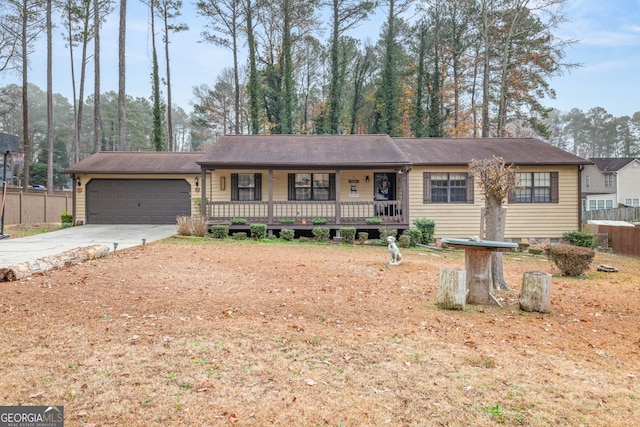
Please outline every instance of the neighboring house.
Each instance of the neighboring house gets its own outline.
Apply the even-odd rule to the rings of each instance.
[[[67,169],[82,186],[76,186],[76,220],[92,223],[117,220],[113,213],[105,214],[101,211],[122,211],[119,217],[139,221],[149,217],[126,212],[139,210],[134,201],[123,206],[116,194],[122,190],[129,200],[146,195],[143,187],[133,191],[125,190],[132,182],[158,189],[163,179],[180,181],[179,168],[183,168],[182,181],[190,187],[192,214],[196,213],[196,205],[211,224],[230,224],[231,218],[245,218],[248,223],[264,223],[271,231],[286,227],[310,231],[315,225],[313,219],[324,218],[328,227],[336,231],[348,226],[363,230],[385,227],[406,230],[417,219],[430,219],[436,222],[436,237],[468,237],[480,234],[480,218],[484,200],[481,190],[468,170],[469,162],[497,156],[518,167],[522,187],[511,195],[507,203],[506,238],[560,238],[563,233],[580,228],[580,170],[588,161],[536,139],[454,139],[440,138],[418,139],[393,139],[385,135],[232,135],[221,137],[206,154],[182,153],[124,153],[100,152]],[[181,198],[180,209],[173,209],[162,217],[168,222],[188,204]],[[183,197],[177,186],[162,197]],[[155,158],[163,160],[164,172],[154,169]],[[77,189],[86,187],[85,196]],[[96,189],[92,183],[95,178],[99,183]],[[206,195],[204,204],[200,202],[202,194]],[[127,180],[126,186],[116,181]],[[186,164],[193,161],[195,169]]]
[[[581,183],[582,203],[582,210],[587,211],[609,209],[627,206],[640,207],[640,160],[636,158],[590,158],[592,164],[586,165],[583,171]]]

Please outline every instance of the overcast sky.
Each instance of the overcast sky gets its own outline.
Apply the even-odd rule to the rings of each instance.
[[[602,107],[615,116],[631,115],[640,109],[640,0],[567,0],[566,14],[569,20],[558,32],[561,37],[579,40],[577,44],[567,50],[565,60],[569,63],[581,63],[581,66],[562,76],[554,78],[551,84],[557,94],[556,100],[545,100],[543,104],[566,112],[575,107],[586,111],[594,107]],[[171,35],[172,91],[173,102],[187,111],[191,111],[192,87],[205,83],[212,85],[222,69],[232,65],[231,52],[212,45],[199,42],[204,21],[192,12],[196,7],[187,0],[181,21],[190,24],[190,31]],[[127,93],[134,97],[149,97],[151,92],[150,79],[150,44],[146,6],[136,0],[128,3],[127,49]],[[117,90],[118,45],[118,9],[116,8],[104,26],[101,39],[102,91]],[[54,91],[72,100],[68,53],[61,36],[61,29],[54,30],[55,43],[54,52]],[[46,50],[43,33],[39,46],[31,59],[30,82],[46,90]],[[359,36],[367,35],[373,43],[378,39],[379,25],[384,19],[384,10],[380,10],[377,16],[358,29]],[[17,76],[4,73],[0,76],[0,85],[19,81]],[[89,69],[89,93],[93,89],[91,63]]]

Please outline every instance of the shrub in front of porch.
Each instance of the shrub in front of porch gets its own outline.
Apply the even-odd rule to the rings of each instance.
[[[341,226],[340,231],[341,239],[342,237],[341,243],[346,245],[353,244],[355,240],[356,230],[356,228],[352,227],[342,227]]]
[[[267,235],[267,228],[268,228],[266,224],[252,224],[251,223],[250,228],[251,237],[257,239],[262,239],[266,237]]]
[[[289,241],[290,241],[294,240],[295,236],[295,231],[292,229],[284,228],[280,230],[279,237],[284,240]]]
[[[432,242],[435,232],[435,221],[427,219],[414,219],[414,225],[421,231],[422,235],[421,243],[426,245]]]
[[[316,241],[324,243],[324,242],[328,242],[330,238],[330,229],[327,227],[315,227],[312,229],[312,233],[316,240]]]
[[[393,236],[395,238],[397,234],[397,229],[391,228],[380,228],[379,231],[379,239],[382,240],[382,245],[387,245],[387,239],[389,236]]]
[[[231,225],[242,225],[246,224],[247,220],[245,218],[235,217],[230,220]]]
[[[225,239],[229,234],[229,226],[225,225],[213,225],[211,229],[211,233],[213,238],[220,239]]]
[[[411,227],[413,228],[409,228],[408,233],[410,240],[410,246],[414,247],[415,246],[422,242],[422,231],[415,227]]]

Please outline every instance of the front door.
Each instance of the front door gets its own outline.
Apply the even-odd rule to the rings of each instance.
[[[395,173],[374,173],[374,200],[379,201],[396,200],[396,177]]]

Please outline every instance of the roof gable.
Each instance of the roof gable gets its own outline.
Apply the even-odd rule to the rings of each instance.
[[[196,163],[198,159],[202,157],[204,153],[164,152],[120,152],[103,151],[94,154],[64,170],[64,173],[82,173],[155,174],[159,173],[170,174],[179,174],[183,173],[194,174],[200,174],[200,168]]]
[[[589,158],[602,172],[614,172],[618,171],[634,161],[637,161],[637,158]]]
[[[407,158],[388,135],[227,135],[219,138],[213,146],[197,163],[207,168],[289,168],[302,166],[306,168],[351,168],[368,166],[381,167],[396,167],[410,164]]]

